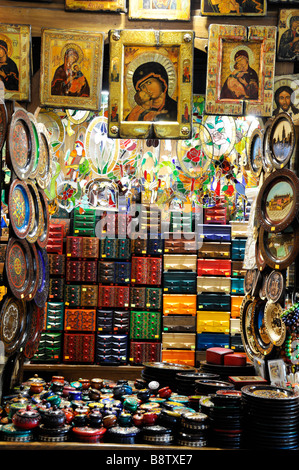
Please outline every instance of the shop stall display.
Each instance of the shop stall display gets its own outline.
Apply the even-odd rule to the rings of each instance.
[[[82,28],[53,29],[52,24],[41,26],[38,89],[31,88],[31,25],[0,24],[0,50],[7,63],[0,62],[1,225],[0,230],[0,338],[4,361],[0,368],[0,442],[23,442],[172,446],[194,448],[247,449],[298,449],[298,287],[298,226],[297,101],[298,75],[291,71],[298,58],[296,50],[297,10],[282,9],[275,19],[266,15],[268,2],[229,4],[201,2],[205,40],[190,28],[190,1],[133,3],[65,0],[64,15],[82,16]],[[101,26],[98,33],[84,27],[85,12],[128,18],[118,30],[117,21],[107,30]],[[194,72],[194,48],[199,46],[206,52],[206,80],[203,92],[192,94],[198,80],[205,80]],[[136,380],[102,378],[100,370],[136,370]],[[23,377],[27,365],[37,369],[48,366],[53,378]],[[73,371],[72,381],[53,372],[57,365]],[[165,20],[182,22],[182,28],[170,30],[162,27]],[[75,374],[76,367],[83,367],[87,374],[84,380]],[[256,25],[247,25],[246,18],[260,17]],[[149,22],[159,19],[159,29],[149,28]],[[106,70],[108,91],[102,86]],[[218,20],[230,16],[230,24]],[[99,377],[90,379],[93,370]]]

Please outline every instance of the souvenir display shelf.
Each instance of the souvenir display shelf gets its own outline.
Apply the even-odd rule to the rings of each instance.
[[[60,109],[57,113],[39,108],[38,89],[45,79],[41,69],[33,78],[33,97],[27,96],[26,110],[7,99],[7,112],[1,100],[2,126],[0,134],[8,136],[2,178],[7,188],[2,193],[2,233],[0,239],[0,286],[2,326],[0,332],[8,356],[5,392],[14,376],[14,367],[18,364],[17,381],[22,382],[37,374],[49,381],[55,372],[70,382],[82,377],[89,379],[97,377],[113,381],[138,381],[169,380],[169,376],[154,367],[160,362],[193,369],[188,377],[179,377],[181,389],[195,391],[193,406],[198,405],[198,394],[211,395],[200,403],[202,412],[212,420],[213,448],[238,447],[241,441],[239,404],[241,396],[246,409],[253,412],[245,422],[245,433],[254,428],[257,436],[272,449],[273,442],[272,415],[283,421],[283,429],[274,428],[274,438],[283,447],[292,448],[297,445],[298,435],[292,424],[298,417],[298,404],[287,382],[287,391],[268,384],[268,370],[261,378],[253,368],[280,357],[290,367],[294,353],[292,342],[299,331],[296,313],[298,294],[294,285],[294,271],[298,272],[297,251],[298,225],[298,182],[296,165],[298,128],[287,113],[271,117],[274,75],[293,74],[294,64],[290,61],[271,61],[279,15],[274,3],[268,2],[267,15],[254,15],[254,27],[251,17],[198,14],[205,1],[196,0],[191,18],[172,17],[168,23],[157,17],[131,20],[121,0],[108,14],[101,2],[93,2],[98,11],[72,12],[72,0],[26,4],[8,0],[0,6],[1,22],[12,25],[26,20],[33,37],[45,37],[40,26],[46,25],[58,44],[55,31],[85,30],[86,36],[78,38],[91,50],[91,32],[99,42],[111,31],[110,41],[116,49],[124,42],[122,53],[134,55],[134,48],[127,48],[126,30],[133,29],[137,36],[145,30],[146,47],[156,47],[164,37],[165,55],[180,52],[182,76],[177,77],[182,94],[177,95],[180,106],[179,127],[154,125],[136,128],[129,123],[119,123],[118,84],[124,79],[116,55],[110,65],[111,102],[104,101],[105,112],[89,128],[91,110],[99,106],[83,100],[84,110],[71,97],[45,102]],[[203,118],[194,104],[196,148],[186,149],[193,138],[190,133],[192,114],[190,67],[190,45],[205,53],[209,44],[209,69],[206,111],[213,115],[215,70],[213,52],[221,38],[225,39],[221,59],[225,59],[231,38],[263,45],[265,52],[260,59],[266,92],[259,104],[242,100],[220,103],[218,110],[224,110],[221,122],[206,114]],[[120,179],[134,188],[131,204],[141,187],[143,208],[141,219],[147,232],[154,230],[158,238],[149,241],[109,238],[109,225],[116,213],[120,232],[131,220],[126,219],[126,201],[117,185]],[[205,203],[202,221],[169,209],[170,231],[164,241],[159,210],[151,224],[147,222],[148,206],[158,196],[166,201],[169,189],[175,188],[175,196],[182,200],[195,196]],[[124,444],[81,442],[10,442],[0,441],[0,449],[87,449],[120,450]],[[250,204],[232,221],[225,202],[234,194],[244,196],[246,183],[260,189],[257,199],[257,218],[250,227]],[[270,119],[266,124],[256,120],[247,140],[235,143],[243,130],[237,116],[247,109]],[[205,171],[214,184],[225,178],[223,198],[219,187],[212,189],[217,196],[210,208],[202,194]],[[175,241],[173,235],[185,225],[200,232],[200,243]],[[110,152],[109,165],[92,153],[100,130]],[[284,124],[291,132],[287,154],[282,155],[275,139]],[[159,441],[159,431],[144,430],[147,441],[132,448],[165,450],[163,446],[146,443]],[[235,408],[236,418],[227,433],[222,431],[223,416],[231,423],[227,410],[217,411],[229,399]],[[110,141],[111,136],[138,137],[141,130],[161,139],[148,139],[145,146],[134,141]],[[86,203],[93,205],[104,186],[110,211],[87,209]],[[172,159],[167,173],[165,162],[155,162],[155,148],[163,144]],[[207,446],[188,445],[195,437],[191,435],[181,446],[170,445],[171,450],[211,449]],[[166,137],[180,137],[175,154],[162,139],[164,131]],[[103,217],[107,223],[107,236],[101,240],[97,228]],[[243,174],[234,175],[236,154],[240,160]],[[280,194],[281,181],[288,186],[293,195]],[[64,147],[74,138],[75,146],[62,157]],[[256,147],[261,143],[268,154],[261,159]],[[91,171],[93,176],[85,187],[85,194],[78,195]],[[265,418],[265,425],[259,426],[255,411]],[[42,62],[47,61],[47,52],[42,39]],[[73,45],[78,61],[82,59],[80,48]],[[100,81],[94,80],[96,95],[100,95]],[[226,136],[220,145],[216,143],[218,132]],[[248,445],[259,445],[253,438],[249,431]],[[101,81],[102,67],[97,63],[97,76]],[[136,144],[138,157],[130,158]],[[74,104],[75,114],[66,109]],[[162,433],[163,444],[170,437]],[[166,42],[175,37],[175,46]],[[52,128],[49,134],[44,121]],[[86,149],[80,146],[85,137]],[[146,158],[138,160],[143,151]],[[285,431],[290,440],[286,445]],[[126,95],[127,105],[132,97]]]

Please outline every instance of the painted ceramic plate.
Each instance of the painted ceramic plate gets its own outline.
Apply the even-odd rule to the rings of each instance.
[[[2,101],[0,101],[0,150],[2,150],[5,140],[6,139],[8,122],[7,109],[5,103]]]
[[[35,184],[33,181],[28,180],[27,185],[31,195],[32,201],[32,217],[29,231],[25,239],[30,243],[34,243],[36,242],[44,223],[43,213],[41,201],[39,193]]]
[[[251,331],[255,342],[255,346],[263,357],[268,356],[274,352],[274,345],[271,340],[266,330],[265,323],[264,315],[266,302],[260,299],[254,300],[254,305],[252,314],[251,319]]]
[[[260,189],[257,197],[256,210],[257,216],[262,227],[269,232],[278,232],[284,229],[293,221],[297,214],[299,207],[299,180],[293,171],[286,169],[281,169],[283,170],[276,171],[269,175]]]
[[[263,135],[261,130],[257,128],[253,132],[250,139],[249,150],[248,163],[249,169],[254,176],[257,177],[259,176],[263,168]]]
[[[43,190],[39,189],[38,190],[39,194],[41,203],[43,218],[43,225],[39,227],[41,228],[40,233],[37,239],[37,244],[38,244],[40,248],[44,248],[47,246],[49,235],[49,230],[50,226],[49,219],[49,213],[48,202],[45,194]]]
[[[274,303],[279,302],[282,298],[284,294],[285,288],[285,280],[283,275],[281,271],[276,270],[272,270],[269,274],[266,285],[266,295],[268,300],[274,302]]]
[[[284,343],[286,336],[286,327],[284,322],[282,321],[281,316],[283,312],[282,306],[278,303],[275,303],[271,301],[268,301],[265,307],[264,317],[265,321],[265,325],[268,335],[275,346],[280,346]]]
[[[262,255],[268,265],[273,269],[280,269],[278,270],[286,269],[295,259],[299,251],[299,236],[297,223],[293,223],[284,230],[280,232],[268,232],[261,227],[259,235],[259,243]]]
[[[10,238],[7,248],[5,261],[6,271],[9,286],[13,294],[19,299],[26,299],[28,293],[31,288],[31,284],[33,279],[33,263],[32,256],[29,244],[26,240],[19,240],[14,238]]]
[[[35,114],[38,123],[43,123],[47,130],[50,137],[50,145],[53,151],[55,152],[60,149],[64,142],[65,138],[65,129],[61,120],[61,119],[55,111],[45,108],[39,108]]]
[[[27,314],[26,309],[25,302],[20,300],[13,297],[8,296],[5,300],[2,306],[0,314],[0,338],[4,345],[5,353],[8,357],[15,352],[18,348],[22,342],[26,330],[27,318]]]
[[[18,108],[12,116],[8,132],[8,158],[18,178],[22,180],[29,178],[34,168],[36,156],[36,144],[34,132],[32,124],[28,114],[25,110]]]
[[[41,308],[44,306],[48,298],[49,288],[49,266],[48,255],[46,249],[41,248],[37,245],[37,250],[39,262],[39,267],[38,286],[34,297],[34,301],[37,306]]]
[[[279,113],[272,121],[270,130],[268,136],[269,142],[269,146],[271,153],[273,164],[276,169],[281,169],[285,167],[289,161],[293,153],[295,146],[295,127],[292,118],[286,113]]]
[[[10,186],[9,193],[8,201],[8,205],[9,215],[12,227],[16,236],[21,239],[26,238],[29,232],[33,215],[32,210],[32,197],[28,186],[26,182],[21,180],[15,179]]]
[[[37,172],[36,177],[36,181],[38,185],[41,189],[45,189],[49,184],[51,180],[52,176],[52,157],[50,143],[50,137],[46,128],[44,124],[38,122],[37,128],[40,138],[39,160]]]

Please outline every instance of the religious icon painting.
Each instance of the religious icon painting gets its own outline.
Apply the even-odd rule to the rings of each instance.
[[[263,117],[272,116],[275,59],[276,49],[276,38],[277,28],[270,26],[251,26],[247,28],[240,25],[230,25],[212,24],[209,29],[208,68],[206,88],[206,97],[205,110],[206,114],[221,114],[241,116],[250,114]]]
[[[94,12],[98,11],[119,12],[126,12],[126,0],[91,0],[93,1],[87,0],[65,0],[65,10],[68,11],[94,11]]]
[[[190,21],[190,0],[129,0],[129,12],[128,17],[130,21],[136,19],[140,20],[144,19],[149,20],[166,20],[170,21],[173,20]]]
[[[237,0],[201,0],[201,14],[204,16],[265,16],[267,8],[266,1],[264,0],[258,0],[253,2],[250,0],[245,0],[241,2]]]
[[[4,99],[8,100],[25,101],[30,101],[31,58],[31,25],[20,25],[0,24],[0,79],[3,83],[4,87]]]
[[[299,9],[282,9],[279,13],[278,30],[277,53],[277,60],[284,61],[297,61],[299,58]]]
[[[40,100],[42,106],[57,108],[66,108],[95,111],[99,110],[102,84],[103,53],[104,33],[93,33],[81,31],[67,31],[52,29],[42,29],[40,89]]]
[[[274,106],[273,116],[276,116],[281,113],[288,113],[293,120],[294,124],[298,124],[299,120],[299,74],[291,74],[287,75],[275,76],[274,81],[274,99],[273,108]]]
[[[118,30],[111,30],[109,34],[110,42],[110,64],[109,77],[110,87],[108,119],[109,123],[108,129],[109,137],[120,138],[183,139],[191,137],[193,97],[192,91],[193,85],[193,53],[194,31]]]

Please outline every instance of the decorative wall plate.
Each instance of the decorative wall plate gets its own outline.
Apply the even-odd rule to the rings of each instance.
[[[295,127],[292,119],[288,113],[279,113],[272,121],[270,130],[268,134],[269,144],[268,144],[271,151],[271,155],[273,164],[276,169],[281,169],[285,167],[289,161],[293,153],[295,146]]]
[[[2,306],[0,314],[0,338],[4,345],[5,353],[6,356],[10,356],[17,350],[21,343],[25,333],[27,321],[26,318],[27,314],[26,309],[25,302],[20,300],[13,297],[8,296],[5,300]]]
[[[6,139],[8,123],[7,109],[4,101],[0,100],[0,151],[2,150],[4,143]]]
[[[285,169],[274,172],[267,177],[259,191],[257,198],[256,210],[259,221],[262,227],[269,232],[277,232],[282,230],[288,226],[293,221],[297,214],[299,206],[299,179],[292,170]]]
[[[10,289],[17,299],[25,299],[30,289],[33,278],[33,263],[32,256],[29,244],[26,240],[19,240],[12,237],[9,241],[7,247],[5,263],[8,282]]]
[[[259,298],[262,300],[267,300],[267,292],[266,290],[267,280],[269,273],[264,271],[262,273],[262,279],[261,286],[259,292]]]
[[[50,142],[50,137],[46,128],[44,124],[38,122],[37,128],[40,138],[40,146],[39,157],[38,170],[36,176],[36,181],[38,185],[41,189],[45,189],[49,184],[51,180],[52,176],[52,156]]]
[[[68,120],[74,124],[80,124],[86,121],[91,113],[89,112],[91,111],[82,110],[70,109],[66,109],[66,113]]]
[[[240,309],[240,324],[241,338],[244,348],[245,352],[248,356],[252,363],[255,357],[263,357],[256,345],[255,339],[253,334],[252,325],[252,318],[254,313],[254,309],[256,301],[252,296],[246,295],[243,299]]]
[[[193,125],[192,132],[192,139],[188,140],[177,140],[177,152],[179,163],[184,174],[192,178],[198,178],[204,176],[205,172],[207,171],[213,157],[213,142],[208,127],[198,123]]]
[[[48,242],[49,234],[49,213],[48,202],[45,194],[43,190],[39,189],[38,190],[40,197],[41,204],[43,217],[43,225],[40,227],[41,229],[39,236],[37,239],[37,244],[38,244],[40,248],[45,248]]]
[[[36,143],[32,124],[28,114],[25,110],[19,108],[13,113],[8,132],[8,160],[19,179],[23,180],[29,178],[34,168],[36,155]]]
[[[266,302],[260,299],[254,300],[254,305],[252,314],[251,319],[251,330],[255,343],[256,347],[263,357],[268,356],[273,353],[274,345],[271,340],[266,330],[265,323],[264,314]]]
[[[254,282],[257,272],[255,269],[247,269],[244,278],[244,291],[246,295],[251,294],[253,288]]]
[[[91,169],[98,175],[107,175],[112,171],[116,164],[119,153],[119,140],[110,138],[108,136],[108,119],[103,116],[95,116],[89,124],[86,131],[84,144],[86,152],[86,158],[88,159]]]
[[[256,274],[254,278],[252,289],[252,296],[257,297],[262,284],[262,273],[258,270],[256,270]]]
[[[50,145],[55,152],[60,149],[64,142],[65,138],[65,129],[61,120],[61,119],[56,112],[47,108],[38,108],[35,114],[36,118],[38,122],[44,124],[44,125],[48,131],[50,138]]]
[[[266,231],[261,226],[259,236],[259,243],[262,255],[268,265],[273,269],[277,269],[282,270],[288,267],[295,259],[299,251],[299,236],[298,225],[297,223],[293,223],[283,231],[271,233]]]
[[[283,298],[285,290],[285,281],[284,276],[282,272],[277,270],[272,270],[269,275],[267,279],[266,288],[266,295],[268,300],[274,302],[274,303],[278,302]]]
[[[21,239],[26,238],[29,232],[33,215],[32,207],[32,197],[28,186],[26,182],[21,180],[15,179],[10,186],[8,200],[8,205],[9,215],[12,227],[16,236]]]
[[[28,188],[31,194],[32,200],[32,206],[31,210],[32,212],[32,217],[29,231],[25,239],[30,243],[35,243],[43,227],[44,220],[43,215],[43,210],[39,193],[37,187],[33,181],[28,180],[27,183]]]
[[[247,385],[242,388],[242,393],[246,398],[252,399],[257,402],[259,400],[266,403],[271,402],[277,401],[281,406],[287,406],[287,404],[292,403],[297,405],[298,399],[298,395],[294,394],[293,390],[269,385]]]
[[[262,161],[263,169],[266,174],[268,174],[272,172],[274,167],[272,159],[272,155],[270,147],[269,138],[269,134],[271,126],[272,120],[270,117],[265,124],[264,128],[263,139],[263,144]]]
[[[211,136],[214,145],[213,154],[213,159],[218,160],[223,155],[229,155],[232,151],[234,147],[236,140],[236,127],[235,122],[232,116],[209,115],[205,115],[202,123],[208,130]]]
[[[283,312],[282,306],[278,303],[273,303],[272,301],[268,301],[265,307],[264,316],[265,326],[269,337],[274,345],[279,347],[284,343],[286,336],[286,327],[284,322],[282,321],[281,316]]]
[[[49,266],[48,255],[46,249],[41,248],[37,245],[37,249],[39,261],[39,267],[38,286],[34,297],[34,301],[37,306],[41,308],[44,306],[48,298],[49,288]]]
[[[36,150],[35,153],[34,164],[30,175],[29,176],[30,179],[35,179],[37,174],[39,162],[40,152],[41,143],[40,142],[40,135],[37,129],[38,124],[34,115],[30,113],[28,113],[29,118],[31,122],[34,137]]]
[[[254,176],[258,177],[263,169],[263,135],[260,129],[256,128],[253,132],[250,139],[249,150],[248,161],[248,165],[249,169]]]

